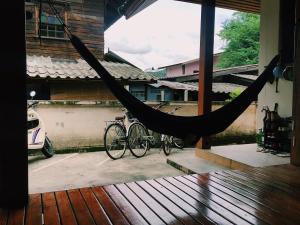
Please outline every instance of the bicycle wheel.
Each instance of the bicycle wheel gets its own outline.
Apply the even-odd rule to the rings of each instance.
[[[176,137],[172,137],[172,143],[174,143],[174,146],[180,149],[183,149],[184,145],[184,141],[181,139]]]
[[[50,158],[54,155],[54,151],[53,146],[49,138],[46,135],[45,140],[45,142],[43,148],[41,150],[43,154],[44,154],[46,158]]]
[[[126,150],[126,134],[125,129],[121,125],[117,123],[113,123],[108,126],[105,132],[104,137],[104,144],[106,152],[110,158],[114,159],[114,160],[122,158]]]
[[[128,142],[129,148],[134,156],[138,158],[143,157],[146,153],[149,148],[149,137],[147,129],[140,123],[139,122],[135,122],[131,124],[128,131]]]
[[[164,135],[164,137],[162,139],[162,147],[165,154],[167,156],[170,154],[171,150],[171,146],[170,137],[168,135]]]
[[[161,145],[161,140],[162,138],[160,133],[154,132],[153,131],[152,137],[153,135],[154,145],[153,146],[157,148],[159,148]]]

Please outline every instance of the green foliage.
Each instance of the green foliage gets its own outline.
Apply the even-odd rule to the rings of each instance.
[[[229,102],[233,100],[237,97],[242,93],[242,90],[239,88],[237,88],[229,94],[230,98],[230,99],[225,100],[228,102]]]
[[[233,18],[228,20],[223,24],[222,29],[219,34],[220,38],[226,42],[226,47],[223,48],[224,51],[217,66],[220,68],[224,68],[258,63],[259,43],[259,34],[260,18],[258,15],[254,14],[239,12],[233,13]]]

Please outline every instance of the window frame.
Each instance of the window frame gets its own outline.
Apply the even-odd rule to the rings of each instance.
[[[35,15],[36,22],[35,20],[36,26],[36,36],[41,38],[44,39],[63,40],[68,40],[67,36],[65,31],[63,29],[63,37],[57,37],[56,32],[58,26],[63,26],[61,25],[48,23],[44,23],[47,28],[48,29],[42,29],[47,31],[47,36],[45,35],[41,35],[39,36],[40,26],[39,28],[40,24],[39,5],[36,5],[35,10]],[[64,21],[65,24],[68,24],[68,17],[67,8],[66,4],[63,4],[55,3],[55,5],[53,5],[60,9],[58,10]],[[48,13],[50,10],[49,6],[44,7],[46,3],[43,4],[42,12],[46,12],[48,14],[47,17],[47,18],[51,16],[55,18],[57,17],[52,13]],[[54,35],[56,36],[49,36],[49,31],[48,26],[54,26],[55,28]]]

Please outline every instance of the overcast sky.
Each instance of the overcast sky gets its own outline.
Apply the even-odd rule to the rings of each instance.
[[[158,0],[158,1],[138,14],[128,20],[124,18],[120,19],[105,32],[105,44],[106,52],[108,48],[142,69],[155,68],[181,62],[199,57],[200,24],[201,10],[201,6],[194,4],[180,2],[172,0]],[[217,9],[216,14],[215,33],[217,34],[220,30],[223,22],[231,17],[234,11],[222,9]],[[215,52],[220,52],[224,44],[215,34]]]

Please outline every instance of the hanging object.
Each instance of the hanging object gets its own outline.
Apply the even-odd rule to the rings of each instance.
[[[204,115],[189,117],[170,115],[154,109],[140,101],[133,96],[121,85],[107,71],[81,41],[79,38],[71,34],[70,39],[72,44],[84,60],[95,70],[117,98],[125,107],[149,129],[153,130],[153,131],[182,138],[190,142],[196,142],[200,137],[215,134],[224,131],[240,114],[244,112],[250,104],[254,101],[261,90],[272,74],[272,72],[278,61],[279,57],[277,56],[272,60],[265,70],[254,83],[251,84],[247,89],[231,102],[219,109],[210,113]]]
[[[274,68],[273,73],[274,77],[278,79],[284,79],[290,81],[294,80],[293,79],[293,66],[290,65],[286,66],[282,65],[278,65]]]
[[[77,36],[73,35],[65,24],[61,22],[65,29],[67,34],[70,39],[73,46],[81,56],[97,73],[106,84],[115,96],[132,114],[150,130],[184,139],[185,143],[194,144],[202,137],[222,132],[238,118],[248,107],[252,102],[256,100],[257,96],[264,86],[267,81],[272,77],[272,73],[279,60],[279,56],[275,56],[265,70],[248,88],[232,101],[221,108],[207,114],[199,116],[180,116],[172,115],[156,110],[140,101],[128,92],[101,64],[98,60],[88,49]],[[58,18],[59,16],[49,0],[49,4]]]

